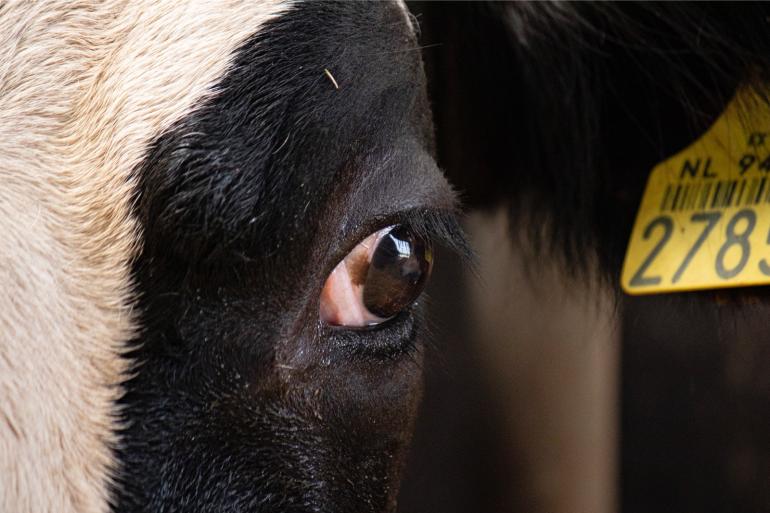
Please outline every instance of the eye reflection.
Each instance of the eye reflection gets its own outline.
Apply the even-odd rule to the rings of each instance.
[[[362,327],[375,325],[393,317],[413,303],[421,293],[430,273],[433,258],[430,243],[403,226],[391,226],[370,235],[355,247],[335,268],[327,279],[320,297],[320,318],[329,325],[351,327]]]

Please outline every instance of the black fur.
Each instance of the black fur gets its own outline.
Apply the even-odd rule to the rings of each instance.
[[[379,228],[401,221],[453,245],[463,244],[453,216],[454,196],[432,160],[432,130],[419,51],[400,10],[393,4],[303,3],[264,27],[238,51],[234,66],[217,87],[217,95],[153,143],[138,176],[137,214],[143,227],[144,245],[134,267],[143,330],[131,355],[138,362],[122,403],[126,423],[119,452],[122,467],[116,492],[116,512],[379,512],[393,509],[403,458],[421,388],[421,331],[417,310],[407,311],[376,329],[354,331],[324,327],[318,321],[318,298],[327,275],[357,242]],[[339,90],[323,72],[327,68],[337,81]]]

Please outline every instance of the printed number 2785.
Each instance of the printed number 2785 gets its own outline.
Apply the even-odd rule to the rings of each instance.
[[[749,259],[751,247],[749,238],[755,228],[757,220],[756,213],[750,209],[743,209],[735,214],[728,222],[726,228],[725,239],[718,252],[714,263],[716,273],[721,279],[726,280],[737,276],[745,267]],[[646,226],[642,234],[644,240],[650,239],[655,232],[662,230],[662,236],[642,263],[631,279],[630,285],[634,287],[652,286],[660,284],[662,277],[657,275],[651,276],[645,274],[671,237],[674,229],[674,223],[670,216],[663,215],[655,218]],[[691,224],[703,224],[703,228],[698,237],[681,262],[670,282],[674,284],[680,280],[687,268],[722,216],[722,212],[700,212],[692,215],[690,219]],[[730,268],[726,267],[725,258],[728,251],[735,246],[739,247],[740,255],[737,263]],[[759,263],[759,270],[765,275],[770,276],[770,264],[763,258]],[[739,232],[738,225],[742,221],[746,222]],[[766,242],[770,245],[770,232]]]

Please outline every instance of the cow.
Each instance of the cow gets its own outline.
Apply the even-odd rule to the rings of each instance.
[[[618,292],[621,265],[650,169],[703,135],[742,89],[766,99],[770,51],[764,5],[621,4],[529,4],[415,5],[413,18],[403,4],[301,3],[278,1],[51,1],[38,4],[10,1],[0,5],[0,227],[0,511],[352,511],[393,512],[421,392],[426,330],[420,294],[431,270],[435,243],[469,254],[458,224],[456,195],[436,167],[428,96],[436,113],[439,161],[471,205],[496,214],[488,253],[520,251],[526,270],[557,269],[547,288],[554,296],[580,292],[604,305],[604,319],[623,342],[621,397],[620,502],[625,511],[762,509],[767,503],[767,409],[765,293],[760,287],[629,298]],[[504,295],[534,276],[481,262],[480,272],[499,287],[473,290],[471,333],[487,341],[496,374],[512,372],[498,352],[517,327],[499,323]],[[518,472],[506,466],[503,479],[480,472],[495,467],[481,464],[477,475],[444,493],[442,511],[492,508]],[[417,44],[418,20],[425,33],[428,93]],[[471,502],[454,501],[465,485],[483,490]],[[605,468],[603,493],[614,485],[612,470]],[[453,396],[451,415],[463,406],[463,396]],[[528,412],[510,409],[505,416],[525,418]],[[611,357],[600,370],[612,375]],[[489,447],[472,446],[475,457]]]
[[[49,1],[0,4],[0,488],[0,511],[17,513],[196,512],[393,512],[421,389],[424,333],[419,296],[431,270],[434,244],[469,253],[457,220],[456,195],[435,164],[433,133],[415,21],[402,3],[298,3],[279,0]]]

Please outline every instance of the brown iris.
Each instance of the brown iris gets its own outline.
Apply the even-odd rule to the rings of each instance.
[[[357,327],[374,325],[393,317],[413,303],[421,293],[430,273],[433,258],[430,243],[405,226],[395,226],[386,228],[370,235],[348,254],[337,266],[328,277],[321,295],[320,310],[321,319],[330,325]]]

